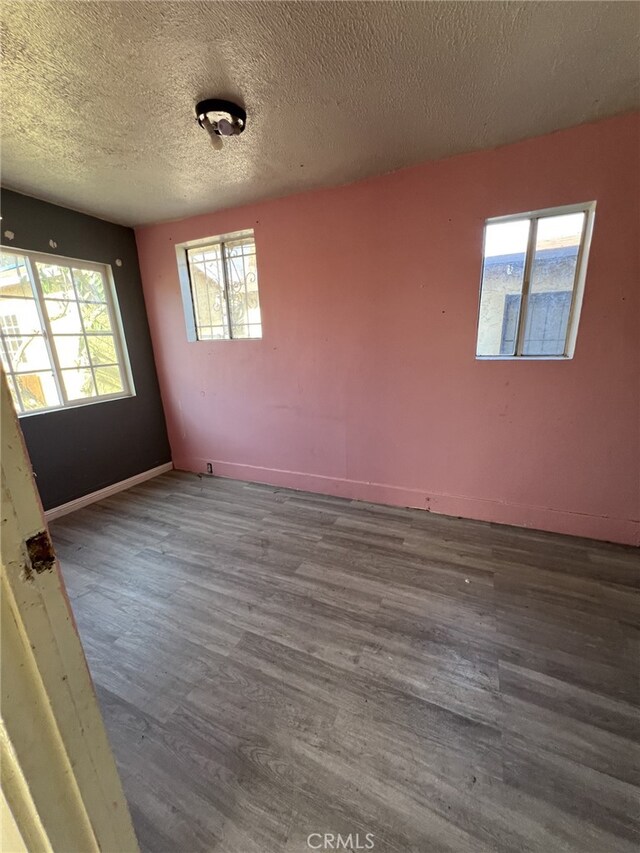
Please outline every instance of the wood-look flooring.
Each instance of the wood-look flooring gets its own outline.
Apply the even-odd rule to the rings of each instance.
[[[340,836],[363,848],[371,832],[376,853],[480,853],[484,851],[638,853],[640,768],[639,679],[640,554],[631,548],[220,479],[173,472],[54,522],[51,528],[142,850],[157,853],[308,853],[307,836],[317,833]]]

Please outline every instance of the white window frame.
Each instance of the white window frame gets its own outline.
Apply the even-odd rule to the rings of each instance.
[[[237,338],[232,337],[218,338],[211,339],[198,337],[194,299],[191,284],[191,278],[188,255],[189,250],[195,250],[244,239],[251,238],[254,242],[257,266],[257,247],[254,229],[245,229],[210,237],[183,242],[175,246],[179,279],[185,319],[187,338],[188,342],[195,342],[203,344],[215,344],[241,341],[245,343],[262,340],[262,336]],[[226,266],[223,258],[222,269],[226,278]],[[262,306],[260,306],[261,324],[262,326]],[[227,285],[225,280],[225,292],[227,289]],[[259,290],[259,276],[258,278],[258,294]]]
[[[107,402],[136,395],[123,325],[117,297],[112,269],[110,265],[86,260],[28,250],[4,244],[0,248],[8,254],[24,257],[37,313],[41,324],[44,342],[49,356],[55,384],[62,403],[56,406],[50,406],[16,413],[19,418],[35,416],[45,413]],[[106,303],[119,366],[123,382],[123,391],[118,393],[74,400],[69,400],[66,393],[56,350],[51,341],[53,335],[44,305],[44,297],[35,261],[82,270],[91,270],[100,273],[104,280]],[[0,346],[4,347],[4,342],[0,335]],[[14,376],[13,372],[8,372],[7,376]],[[84,334],[84,325],[81,316],[81,322]],[[14,383],[18,393],[17,383]]]
[[[554,207],[490,218],[485,221],[483,228],[483,240],[478,309],[478,320],[476,328],[476,349],[480,325],[480,309],[482,294],[485,254],[486,228],[490,225],[530,219],[530,225],[524,265],[520,307],[517,324],[515,353],[511,355],[481,355],[476,352],[475,359],[483,361],[529,361],[570,360],[574,357],[579,322],[584,294],[588,261],[595,217],[596,201]],[[525,323],[530,287],[531,272],[536,249],[537,231],[538,220],[545,217],[585,212],[583,229],[578,252],[564,350],[562,354],[546,355],[528,355],[523,352],[525,340]]]

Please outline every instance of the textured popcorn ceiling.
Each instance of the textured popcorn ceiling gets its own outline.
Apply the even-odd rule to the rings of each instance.
[[[350,2],[279,3],[275,2],[6,2],[2,4],[3,35],[2,80],[2,179],[8,187],[126,224],[166,220],[313,187],[334,185],[430,159],[497,145],[628,110],[638,105],[638,31],[640,8],[636,3]],[[209,95],[235,98],[247,104],[247,131],[216,152],[194,120],[194,102]]]

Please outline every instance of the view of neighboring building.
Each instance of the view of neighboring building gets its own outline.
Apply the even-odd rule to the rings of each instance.
[[[252,235],[188,249],[187,253],[192,300],[198,340],[218,339],[260,338],[262,334],[255,243]]]
[[[523,355],[564,355],[584,214],[571,214],[540,220],[535,251],[531,265],[530,282],[524,319]],[[518,321],[523,284],[529,225],[527,219],[511,223],[487,224],[487,246],[484,259],[477,353],[484,356],[511,356],[515,353]],[[553,235],[545,233],[553,229],[560,233]],[[508,229],[513,233],[499,234]],[[491,234],[490,228],[498,232]]]

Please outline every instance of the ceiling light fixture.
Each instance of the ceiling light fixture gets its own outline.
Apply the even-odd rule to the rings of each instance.
[[[229,101],[218,99],[206,99],[196,104],[196,115],[199,125],[209,132],[214,147],[220,147],[222,137],[228,137],[240,135],[244,131],[246,124],[246,111],[238,105]]]

